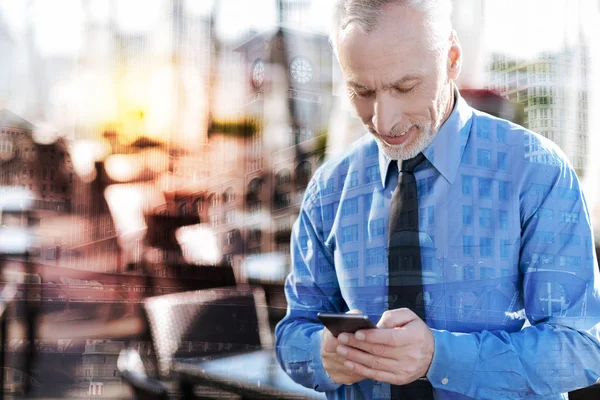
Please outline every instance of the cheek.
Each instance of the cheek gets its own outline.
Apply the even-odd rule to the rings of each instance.
[[[373,115],[373,102],[368,100],[362,99],[355,99],[351,101],[358,115],[363,122],[371,122]]]

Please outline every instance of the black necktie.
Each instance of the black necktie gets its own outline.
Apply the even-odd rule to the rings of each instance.
[[[399,170],[398,185],[393,193],[390,207],[388,265],[389,278],[388,291],[388,309],[409,308],[418,315],[421,319],[425,320],[425,312],[423,300],[417,303],[419,294],[422,300],[423,290],[419,236],[419,224],[417,186],[413,170],[426,158],[420,153],[412,159],[399,162]],[[431,383],[425,380],[418,380],[406,385],[391,385],[391,399],[432,400],[433,396]]]

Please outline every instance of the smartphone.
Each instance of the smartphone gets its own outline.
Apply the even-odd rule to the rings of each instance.
[[[354,333],[359,330],[364,329],[375,329],[376,325],[371,320],[368,316],[361,314],[328,313],[327,313],[318,313],[317,317],[333,335],[335,338],[341,333]]]

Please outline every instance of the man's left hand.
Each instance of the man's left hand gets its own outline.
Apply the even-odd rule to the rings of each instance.
[[[377,381],[385,382],[396,385],[404,385],[412,382],[426,375],[432,360],[434,351],[434,343],[433,334],[424,321],[406,307],[385,312],[377,325],[379,329],[364,331],[359,331],[353,335],[345,333],[339,335],[338,340],[346,345],[337,347],[338,354],[346,358],[345,365],[359,374]]]

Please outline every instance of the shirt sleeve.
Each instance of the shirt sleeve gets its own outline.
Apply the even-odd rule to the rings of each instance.
[[[342,297],[336,280],[332,250],[325,246],[317,177],[313,179],[307,187],[299,216],[292,229],[291,242],[291,263],[292,269],[286,280],[285,291],[288,306],[286,315],[275,329],[276,343],[276,353],[279,362],[288,375],[299,384],[320,391],[332,391],[341,386],[330,379],[323,368],[320,352],[323,326],[317,318],[317,312],[346,312],[347,307]]]
[[[565,162],[558,165],[534,165],[537,171],[532,179],[525,179],[520,198],[521,212],[521,251],[519,267],[522,278],[522,293],[527,321],[524,328],[518,332],[486,331],[467,334],[434,329],[435,353],[427,377],[435,388],[459,393],[477,399],[522,398],[534,395],[541,396],[557,395],[595,384],[600,376],[600,282],[589,213],[575,173]]]

